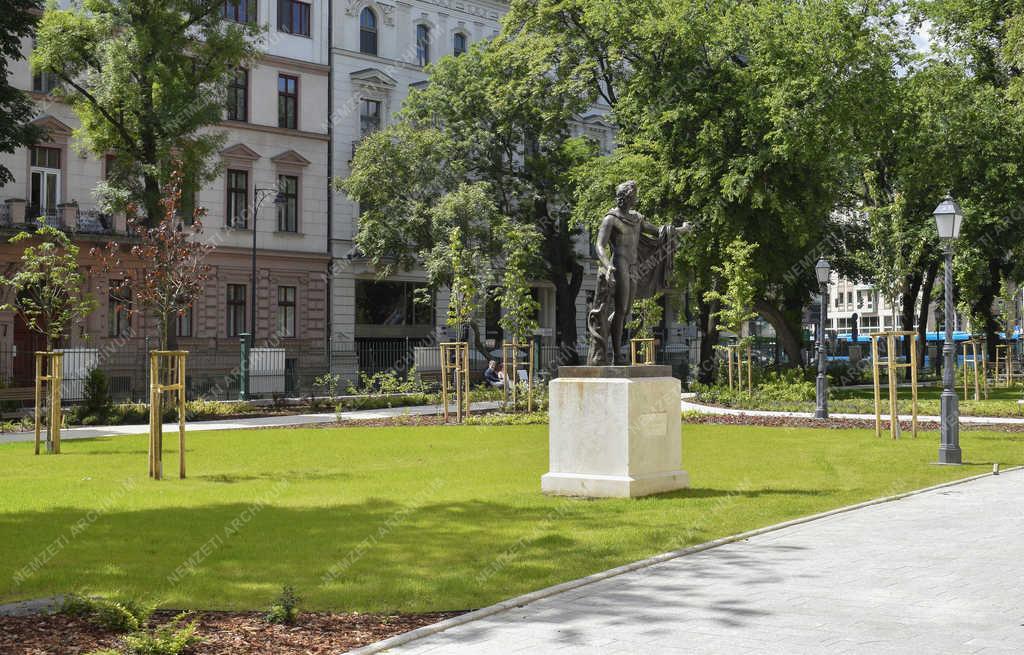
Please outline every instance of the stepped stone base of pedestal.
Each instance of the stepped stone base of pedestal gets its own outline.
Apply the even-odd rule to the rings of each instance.
[[[549,388],[550,416],[550,471],[542,477],[541,486],[544,494],[602,498],[644,496],[687,488],[689,480],[681,461],[680,381],[672,377],[670,368],[659,366],[631,367],[563,367]]]

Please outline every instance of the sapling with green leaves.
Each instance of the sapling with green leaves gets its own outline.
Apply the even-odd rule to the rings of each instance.
[[[654,330],[662,321],[664,314],[664,309],[661,302],[664,294],[660,293],[650,297],[634,301],[632,319],[628,322],[627,327],[636,339],[654,339]]]
[[[6,290],[10,300],[0,306],[0,311],[12,311],[22,320],[28,329],[45,336],[47,351],[53,350],[55,343],[69,336],[69,329],[90,314],[97,306],[95,299],[85,291],[86,283],[78,262],[79,249],[64,232],[41,222],[34,232],[21,232],[8,241],[15,245],[29,242],[23,249],[18,269],[12,274],[0,279],[0,289]]]
[[[718,309],[714,314],[718,325],[740,336],[743,324],[758,315],[752,309],[755,301],[760,275],[752,264],[752,258],[759,245],[737,237],[726,247],[724,261],[720,264],[711,267],[719,282],[719,287],[705,293],[704,300],[708,303],[718,303]]]
[[[755,301],[760,275],[752,264],[753,256],[759,245],[737,237],[726,248],[723,262],[711,268],[719,286],[705,293],[704,301],[712,305],[717,303],[718,309],[712,314],[718,326],[727,329],[740,337],[737,343],[741,348],[750,344],[750,337],[742,338],[742,327],[745,322],[758,316],[752,309]]]
[[[543,236],[533,226],[511,223],[507,223],[502,232],[504,237],[504,248],[506,253],[501,285],[495,289],[495,297],[503,311],[498,323],[513,343],[522,343],[532,336],[538,328],[537,318],[541,305],[532,294],[530,282],[530,271],[535,269]]]

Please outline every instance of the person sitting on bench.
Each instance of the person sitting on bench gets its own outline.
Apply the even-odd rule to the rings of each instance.
[[[496,388],[502,388],[505,386],[505,382],[498,369],[498,365],[495,360],[491,360],[483,375],[485,382],[490,386]]]

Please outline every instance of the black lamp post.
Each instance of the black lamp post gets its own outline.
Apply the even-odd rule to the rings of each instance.
[[[962,464],[962,454],[959,442],[959,418],[958,397],[955,390],[954,375],[953,305],[954,301],[952,260],[953,256],[953,243],[959,236],[963,218],[962,210],[952,197],[946,196],[934,212],[938,234],[944,245],[945,266],[944,275],[945,307],[945,337],[943,349],[944,366],[943,375],[943,389],[940,400],[941,410],[939,464]]]
[[[829,262],[822,257],[815,266],[815,270],[820,292],[820,318],[818,330],[818,374],[816,384],[816,405],[815,418],[824,419],[829,418],[828,399],[826,335],[828,295],[828,286],[831,275],[831,268]]]

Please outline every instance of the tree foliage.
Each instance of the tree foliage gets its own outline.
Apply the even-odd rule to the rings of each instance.
[[[136,203],[153,222],[161,215],[161,189],[169,182],[175,169],[184,164],[185,181],[191,188],[214,177],[218,168],[210,160],[224,142],[223,132],[210,129],[223,119],[227,80],[257,55],[257,41],[263,29],[255,24],[234,23],[223,18],[223,0],[83,0],[65,9],[48,8],[40,23],[32,63],[34,69],[55,74],[62,83],[54,93],[70,105],[82,124],[75,134],[84,147],[98,157],[115,152],[114,172],[106,184],[106,200],[112,204]]]
[[[704,296],[704,302],[715,303],[720,308],[712,314],[719,325],[740,336],[743,324],[757,316],[753,309],[758,287],[760,275],[753,266],[754,256],[759,247],[757,243],[748,243],[741,238],[736,238],[726,248],[722,264],[711,267],[722,289],[709,289]]]
[[[11,301],[0,306],[0,311],[14,311],[29,329],[45,336],[48,350],[52,350],[54,343],[69,335],[69,328],[78,323],[96,308],[96,301],[85,291],[86,283],[78,263],[79,249],[62,230],[40,223],[34,233],[22,232],[9,239],[11,244],[38,241],[24,246],[19,268],[11,275],[0,278],[0,288],[6,287],[12,297]]]
[[[163,211],[160,221],[152,227],[133,217],[129,219],[129,233],[134,239],[132,245],[126,246],[111,241],[105,248],[93,248],[93,254],[99,257],[103,271],[123,275],[109,292],[131,314],[141,314],[152,318],[158,328],[160,349],[166,349],[172,336],[172,323],[178,316],[184,316],[201,296],[212,269],[205,261],[215,247],[200,240],[204,210],[196,209],[188,226],[179,214],[182,191],[182,174],[175,171],[165,189],[162,201]],[[126,251],[143,266],[136,277],[127,273],[123,255]]]
[[[664,309],[662,304],[663,294],[659,293],[653,296],[637,300],[633,303],[631,320],[626,324],[634,338],[647,339],[655,338],[654,329],[663,321]]]
[[[755,252],[751,264],[759,273],[756,310],[772,323],[790,359],[799,362],[803,308],[815,287],[812,266],[799,266],[816,255],[836,230],[832,215],[847,196],[867,134],[879,124],[892,71],[910,44],[900,33],[895,8],[890,3],[831,0],[797,3],[778,0],[708,3],[697,0],[633,0],[617,3],[526,0],[515,3],[513,13],[523,26],[561,44],[557,78],[570,86],[582,79],[601,80],[587,97],[611,103],[620,149],[577,172],[578,192],[574,218],[580,225],[590,221],[614,181],[626,174],[643,179],[645,190],[641,210],[656,220],[675,222],[685,216],[698,226],[681,253],[680,268],[687,271],[699,301],[706,359],[710,360],[713,324],[703,293],[715,287],[714,267],[721,259],[723,249],[737,237],[751,243],[772,244]]]
[[[35,108],[30,98],[24,93],[11,85],[8,80],[11,63],[23,59],[22,40],[33,33],[37,20],[37,12],[42,6],[41,0],[0,0],[0,152],[12,154],[16,148],[33,144],[42,137],[40,132],[29,124],[35,114]],[[14,180],[12,172],[0,164],[0,187]]]
[[[540,256],[529,276],[550,280],[556,289],[556,341],[574,350],[576,342],[575,300],[582,282],[583,268],[576,258],[575,234],[566,220],[572,197],[569,170],[595,155],[595,144],[571,135],[569,121],[587,105],[579,96],[565,93],[549,75],[551,48],[530,48],[507,32],[493,41],[478,44],[459,57],[445,57],[430,69],[430,86],[411,93],[394,125],[365,139],[356,152],[351,175],[338,185],[362,207],[356,245],[384,276],[414,265],[423,258],[428,269],[437,242],[447,243],[448,230],[435,222],[430,209],[467,184],[485,183],[493,206],[508,221],[534,227],[541,235]],[[499,239],[480,242],[488,256],[499,259],[503,250]]]
[[[542,237],[539,232],[531,226],[509,223],[504,226],[502,246],[506,253],[500,286],[495,289],[495,296],[501,307],[503,313],[499,320],[499,325],[513,343],[522,343],[533,335],[538,327],[537,317],[540,310],[540,303],[531,294],[530,272],[536,269],[536,261]]]

